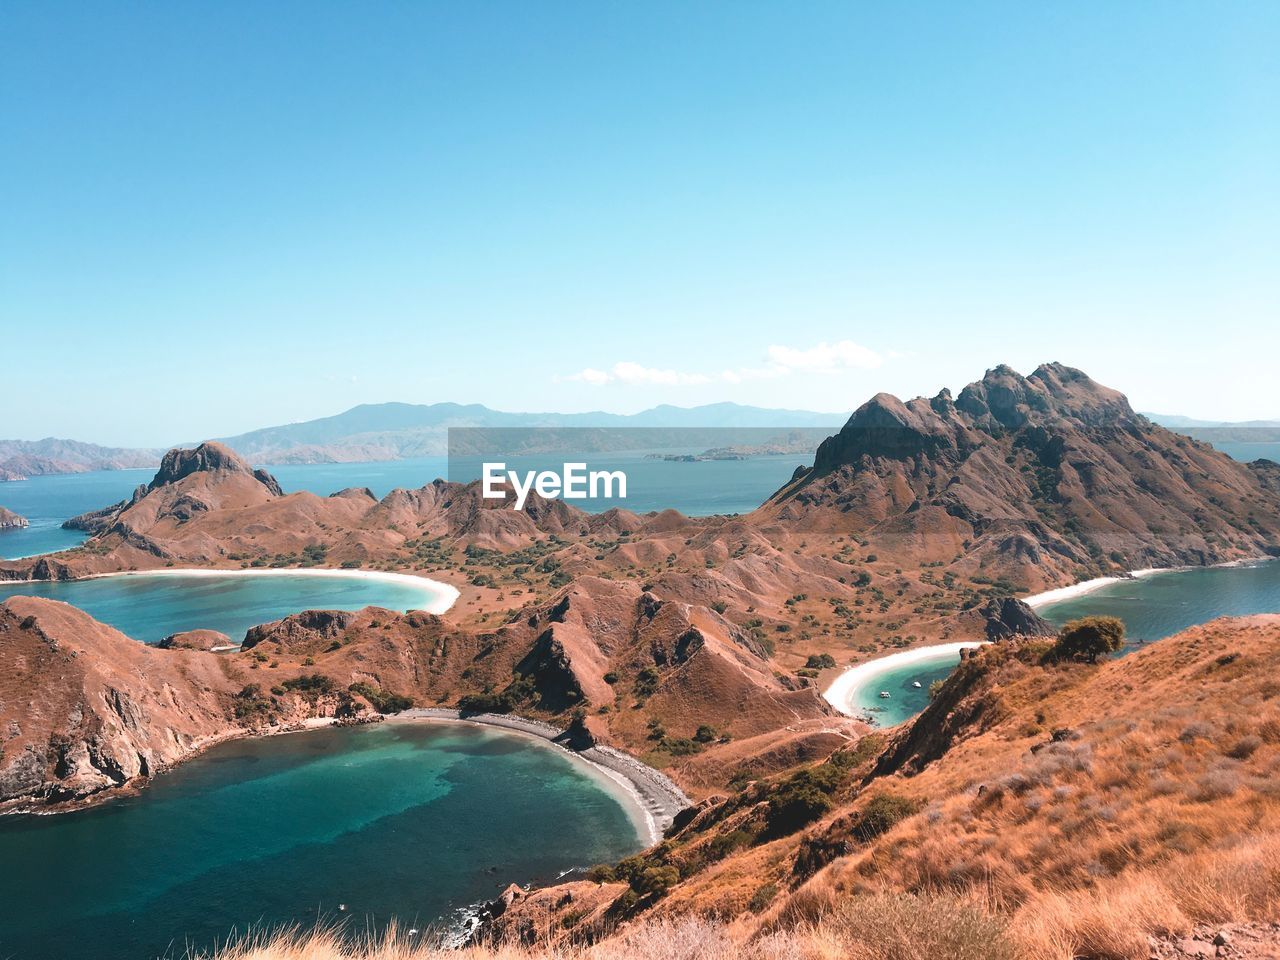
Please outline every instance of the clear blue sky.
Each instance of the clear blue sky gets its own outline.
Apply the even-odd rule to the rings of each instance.
[[[1138,408],[1214,418],[1280,417],[1275,384],[1280,335],[1280,3],[601,3],[527,2],[66,4],[9,0],[0,7],[0,437],[59,435],[116,444],[161,444],[333,413],[359,402],[462,400],[508,409],[617,410],[724,400],[825,410],[850,409],[881,388],[906,395],[960,386],[1000,361],[1024,370],[1059,359],[1127,391]]]

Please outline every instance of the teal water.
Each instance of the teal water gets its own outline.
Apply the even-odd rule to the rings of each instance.
[[[1280,612],[1280,560],[1241,566],[1197,568],[1120,581],[1079,597],[1038,608],[1037,613],[1057,626],[1084,615],[1112,615],[1125,621],[1128,640],[1138,642],[1149,642],[1165,638],[1191,626],[1220,617]]]
[[[20,481],[0,482],[0,505],[26,517],[29,522],[28,528],[0,532],[0,559],[10,559],[58,551],[79,545],[87,538],[83,532],[62,530],[61,525],[66,519],[119,501],[129,496],[139,483],[150,482],[155,470],[120,470],[38,477]]]
[[[1076,598],[1038,608],[1037,613],[1058,627],[1070,620],[1087,615],[1113,615],[1126,622],[1127,652],[1218,617],[1280,612],[1280,561],[1269,561],[1240,566],[1197,568],[1116,582]],[[960,661],[957,654],[930,661],[921,661],[886,673],[855,695],[855,706],[872,714],[879,725],[889,726],[917,716],[928,704],[928,685],[949,675]],[[878,695],[882,689],[891,692],[891,700],[881,700]],[[912,687],[913,680],[920,680],[921,688]]]
[[[1249,462],[1259,459],[1268,459],[1280,463],[1280,442],[1262,441],[1217,441],[1212,443],[1215,448],[1237,460],[1244,462]]]
[[[400,611],[423,608],[436,591],[424,580],[422,587],[355,576],[310,576],[289,574],[213,576],[146,575],[142,574],[72,581],[0,583],[0,601],[14,595],[42,596],[69,603],[135,639],[151,644],[174,632],[200,628],[218,630],[239,643],[248,628],[306,609],[357,610],[370,604]]]
[[[929,703],[928,687],[935,681],[945,679],[960,662],[960,654],[946,654],[932,660],[922,660],[883,674],[858,692],[854,698],[854,705],[860,710],[870,713],[878,726],[896,725],[922,712]],[[887,700],[879,698],[879,691],[888,691],[892,697]],[[919,681],[920,688],[913,687],[913,681]]]
[[[168,953],[182,957],[187,943],[202,949],[252,925],[272,926],[343,917],[356,932],[379,927],[391,918],[420,927],[450,919],[461,907],[495,896],[506,883],[553,879],[565,869],[623,858],[642,846],[632,819],[617,801],[562,751],[516,734],[464,725],[410,722],[316,731],[222,745],[157,779],[137,796],[120,798],[86,811],[49,816],[0,816],[0,956],[17,960],[145,960]]]

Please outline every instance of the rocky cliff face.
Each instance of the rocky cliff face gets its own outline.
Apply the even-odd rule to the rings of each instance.
[[[193,449],[174,448],[166,453],[154,478],[148,485],[147,490],[151,491],[174,484],[196,473],[249,475],[259,482],[273,496],[283,496],[283,492],[274,478],[264,470],[254,470],[247,462],[228,447],[218,442],[208,441]]]
[[[1205,445],[1160,427],[1134,412],[1123,395],[1061,364],[1046,364],[1027,377],[1000,365],[953,397],[948,392],[904,402],[882,393],[859,408],[840,432],[820,445],[813,467],[777,494],[769,509],[798,523],[839,512],[845,525],[872,537],[963,542],[965,552],[996,576],[1012,575],[1030,587],[1112,569],[1211,563],[1263,553],[1280,545],[1280,498],[1271,468],[1239,463]]]
[[[148,648],[66,604],[39,598],[17,597],[0,604],[0,806],[21,802],[43,802],[76,799],[147,776],[238,729],[231,708],[231,696],[241,687],[217,656],[178,650],[167,651]]]
[[[0,507],[0,530],[11,529],[24,528],[28,526],[28,521],[23,517],[7,509]]]

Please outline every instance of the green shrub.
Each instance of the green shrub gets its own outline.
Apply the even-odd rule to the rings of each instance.
[[[397,713],[412,707],[414,702],[411,697],[385,691],[367,682],[352,683],[348,688],[349,692],[362,696],[378,713],[383,714]]]
[[[892,794],[882,793],[872,798],[858,815],[858,820],[852,831],[853,835],[863,842],[868,842],[886,832],[899,822],[915,814],[920,807],[916,801]]]
[[[1119,618],[1107,616],[1090,616],[1071,621],[1064,625],[1053,648],[1054,655],[1060,659],[1083,659],[1090,663],[1096,663],[1099,657],[1120,650],[1124,644],[1125,625]]]
[[[656,690],[660,680],[660,676],[656,668],[650,666],[641,670],[636,679],[634,687],[636,695],[642,697],[647,697],[653,694]]]
[[[832,809],[834,804],[832,795],[843,780],[843,771],[835,765],[824,765],[797,772],[787,779],[770,797],[766,817],[767,831],[774,836],[782,836],[793,832],[820,818]]]
[[[305,674],[298,677],[283,681],[281,685],[285,690],[304,693],[322,694],[332,692],[335,687],[334,681],[329,677],[322,674]]]
[[[674,866],[651,866],[644,869],[632,881],[632,889],[641,896],[649,896],[660,897],[670,890],[679,880],[679,872]]]
[[[775,884],[767,883],[755,891],[748,904],[748,909],[751,913],[756,914],[760,913],[776,898],[778,890]]]

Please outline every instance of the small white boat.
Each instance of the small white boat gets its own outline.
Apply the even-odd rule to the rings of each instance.
[[[888,699],[892,696],[889,691],[881,691],[878,696],[883,699]]]
[[[918,681],[913,681],[911,685],[915,688],[921,688],[922,684]]]

